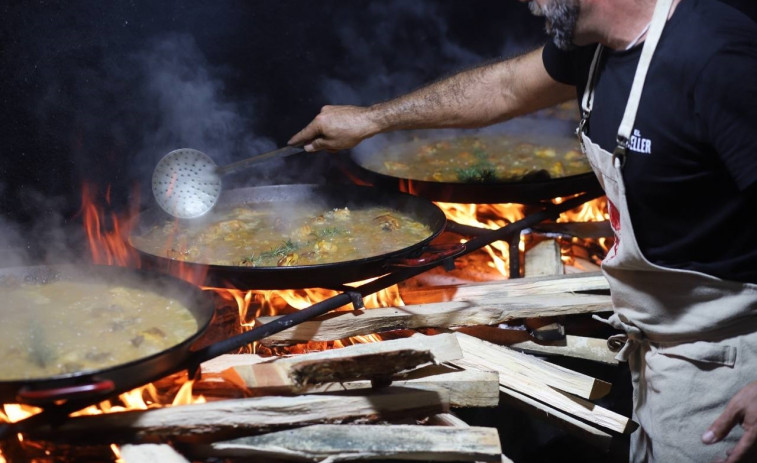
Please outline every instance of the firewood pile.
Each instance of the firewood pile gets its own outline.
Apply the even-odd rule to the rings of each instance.
[[[502,400],[558,423],[570,433],[606,450],[614,436],[631,432],[633,421],[593,402],[610,392],[611,384],[544,360],[544,356],[559,355],[612,364],[614,360],[604,340],[567,334],[547,343],[528,335],[505,339],[497,325],[531,321],[536,330],[550,330],[553,318],[611,311],[606,281],[600,274],[589,273],[415,289],[403,297],[409,306],[336,312],[288,329],[263,340],[267,346],[278,347],[312,341],[328,341],[373,334],[403,333],[382,341],[295,355],[268,357],[252,354],[228,354],[204,363],[192,386],[195,395],[201,394],[206,402],[103,414],[77,416],[29,430],[20,442],[15,435],[0,447],[7,461],[233,462],[238,461],[298,461],[329,462],[363,460],[480,461],[509,461],[496,428],[470,426],[455,416],[454,409],[470,407],[496,407]],[[170,388],[189,379],[174,374],[155,385]]]

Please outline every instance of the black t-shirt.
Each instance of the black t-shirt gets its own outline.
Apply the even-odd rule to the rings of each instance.
[[[650,65],[632,133],[632,143],[623,172],[630,215],[641,251],[651,262],[668,267],[695,270],[728,280],[757,283],[757,23],[730,6],[715,0],[682,0],[665,28]],[[588,134],[594,142],[610,152],[614,149],[617,132],[626,105],[642,46],[626,51],[605,50],[596,85],[594,106],[588,125]],[[579,102],[586,84],[589,67],[596,45],[565,52],[548,43],[543,54],[545,67],[554,79],[577,87]]]

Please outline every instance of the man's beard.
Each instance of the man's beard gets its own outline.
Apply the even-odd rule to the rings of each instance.
[[[543,8],[533,0],[529,2],[529,8],[534,15],[540,16],[544,16],[546,20],[546,31],[553,39],[553,41],[558,48],[565,50],[569,50],[575,47],[573,42],[576,25],[579,13],[579,5],[577,0],[550,0]]]

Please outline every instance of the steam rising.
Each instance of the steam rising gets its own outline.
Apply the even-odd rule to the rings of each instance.
[[[82,182],[95,183],[101,193],[111,188],[111,206],[124,211],[136,200],[141,208],[155,207],[150,186],[151,173],[160,158],[171,150],[185,147],[201,150],[221,165],[278,147],[305,124],[326,104],[369,104],[398,95],[447,74],[481,62],[507,56],[542,42],[541,27],[528,26],[526,6],[499,0],[369,0],[362,1],[322,0],[315,8],[311,2],[297,0],[254,2],[126,2],[106,3],[76,0],[60,6],[41,1],[8,6],[4,12],[2,68],[8,71],[0,96],[8,103],[1,127],[8,132],[0,165],[0,187],[3,209],[0,215],[1,267],[28,261],[75,261],[83,242],[79,212]],[[224,188],[282,183],[349,181],[333,166],[330,155],[314,154],[263,163],[248,171],[224,179]],[[136,184],[140,194],[132,196]]]

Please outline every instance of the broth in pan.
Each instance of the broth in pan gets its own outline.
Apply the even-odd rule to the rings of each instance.
[[[407,215],[385,207],[318,209],[304,205],[285,205],[256,204],[223,211],[215,211],[208,217],[184,223],[170,220],[139,235],[130,237],[133,245],[144,252],[173,259],[211,265],[260,267],[299,266],[343,262],[385,254],[409,247],[426,239],[432,235],[430,227]]]
[[[530,142],[514,136],[500,135],[481,135],[445,139],[434,141],[420,140],[389,146],[378,154],[364,157],[361,161],[364,167],[375,172],[396,177],[435,182],[456,183],[491,183],[524,181],[532,178],[542,180],[584,174],[591,170],[587,158],[581,153],[576,139],[572,137],[550,139],[543,137],[543,143]]]
[[[178,301],[153,292],[130,287],[91,282],[57,281],[45,284],[0,285],[0,315],[2,319],[0,326],[0,381],[44,378],[70,373],[107,368],[156,354],[184,341],[198,332],[198,323],[188,308]]]

